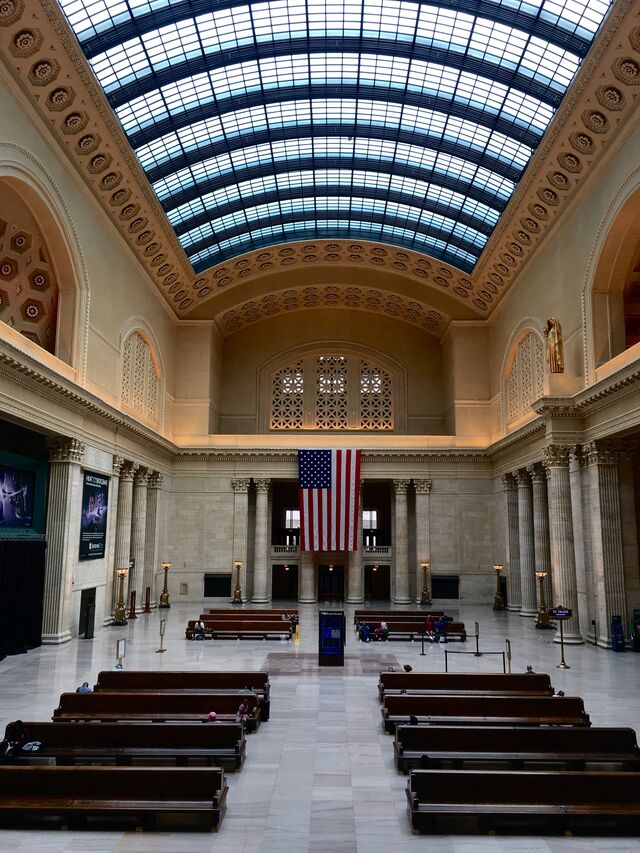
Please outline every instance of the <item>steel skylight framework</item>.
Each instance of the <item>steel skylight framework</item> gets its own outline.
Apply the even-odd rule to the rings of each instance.
[[[430,3],[401,0],[279,0],[252,3],[231,0],[62,0],[62,7],[196,272],[259,246],[318,237],[380,240],[431,254],[470,272],[562,99],[610,5],[610,0],[442,0]]]

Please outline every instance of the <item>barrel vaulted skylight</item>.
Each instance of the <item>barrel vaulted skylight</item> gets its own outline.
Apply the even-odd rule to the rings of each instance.
[[[610,5],[610,0],[442,0],[432,3],[403,0],[279,0],[250,3],[231,0],[61,0],[64,11],[196,272],[227,258],[265,245],[318,237],[366,239],[387,242],[430,254],[471,271],[586,53]]]

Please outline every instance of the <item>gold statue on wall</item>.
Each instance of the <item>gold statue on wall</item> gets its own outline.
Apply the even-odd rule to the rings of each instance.
[[[547,320],[543,331],[547,342],[547,357],[550,373],[557,374],[564,372],[563,342],[561,325],[558,319],[552,317]]]

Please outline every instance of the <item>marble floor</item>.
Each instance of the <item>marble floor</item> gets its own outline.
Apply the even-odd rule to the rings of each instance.
[[[316,667],[318,605],[300,605],[300,643],[281,641],[246,641],[186,642],[183,635],[186,620],[199,614],[198,606],[174,605],[168,615],[166,654],[157,655],[159,618],[157,611],[124,627],[101,630],[93,640],[80,640],[58,647],[45,647],[0,661],[0,726],[12,719],[49,719],[61,692],[73,689],[85,680],[93,684],[98,671],[114,666],[116,638],[127,637],[126,669],[269,669],[272,685],[271,720],[248,738],[246,763],[240,773],[229,774],[228,811],[218,834],[163,833],[0,831],[0,850],[73,852],[130,851],[137,853],[345,853],[436,851],[440,853],[485,853],[520,851],[567,853],[640,850],[640,838],[440,836],[412,836],[406,814],[404,790],[407,778],[395,772],[391,737],[383,733],[376,687],[379,668],[408,663],[417,671],[444,671],[444,651],[472,651],[472,644],[427,645],[424,657],[419,643],[362,644],[349,632],[344,671]],[[631,725],[640,731],[640,654],[619,654],[587,646],[568,646],[565,653],[570,670],[556,670],[560,648],[552,643],[552,633],[534,630],[532,621],[510,613],[495,613],[488,607],[461,606],[456,614],[472,629],[476,619],[480,625],[480,650],[503,651],[506,637],[511,641],[514,671],[524,671],[528,663],[537,671],[551,673],[555,689],[582,696],[594,725]],[[451,671],[496,671],[498,657],[451,656]],[[351,625],[353,608],[346,605],[347,623]]]

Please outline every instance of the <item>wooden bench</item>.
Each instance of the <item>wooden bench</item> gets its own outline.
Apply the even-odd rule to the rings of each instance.
[[[518,725],[531,726],[550,725],[573,726],[590,726],[589,716],[585,713],[582,699],[578,697],[538,696],[513,697],[491,696],[435,696],[406,694],[387,696],[381,711],[384,730],[392,733],[397,725],[408,725],[411,716],[415,716],[419,723],[434,725],[490,725],[509,726]]]
[[[419,639],[424,630],[424,619],[420,621],[405,620],[407,621],[387,621],[387,627],[389,631],[388,639],[407,639],[411,641],[415,639]],[[456,639],[464,642],[467,638],[467,634],[464,623],[458,622],[448,621],[446,639]],[[368,624],[372,633],[381,625],[379,621],[367,622],[360,622],[360,624]]]
[[[244,702],[248,708],[248,714],[244,722],[247,731],[255,731],[259,724],[259,707],[257,694],[219,693],[214,696],[210,694],[154,692],[135,693],[131,692],[101,692],[88,694],[76,693],[62,693],[59,705],[54,711],[52,719],[56,721],[80,721],[85,720],[111,722],[121,721],[178,722],[208,722],[209,711],[215,711],[220,721],[236,722],[236,712],[240,703]]]
[[[162,761],[171,762],[178,766],[186,766],[191,762],[198,761],[232,770],[241,769],[245,756],[246,742],[242,724],[234,722],[199,725],[171,724],[134,724],[102,723],[94,726],[79,722],[28,722],[27,726],[32,739],[42,742],[42,748],[37,753],[19,753],[15,761],[22,763],[54,759],[59,766],[69,766],[81,762],[114,763],[120,766]]]
[[[218,830],[226,809],[227,786],[222,768],[188,768],[69,767],[1,766],[0,771],[0,820],[12,823],[33,822],[36,818],[48,825],[53,821],[67,825],[93,827],[98,823],[112,827],[123,825],[184,828],[185,823]]]
[[[240,639],[250,638],[266,640],[272,638],[280,639],[284,637],[291,640],[292,634],[292,622],[278,619],[262,620],[255,618],[238,618],[234,619],[226,618],[219,619],[217,617],[203,620],[206,639],[216,639],[228,637]],[[195,635],[195,620],[190,620],[187,625],[185,635],[187,639],[192,639]]]
[[[299,617],[299,610],[292,608],[276,609],[242,608],[219,608],[210,610],[200,616],[201,620],[211,619],[212,616],[216,618],[221,617],[235,618],[256,617],[260,619],[281,619],[283,615],[294,616]]]
[[[361,609],[354,612],[354,624],[358,622],[370,622],[374,621],[378,623],[381,621],[394,621],[406,619],[420,620],[424,623],[427,618],[431,617],[435,620],[444,615],[444,611],[426,610],[379,610]],[[453,619],[451,617],[444,616],[448,621]]]
[[[378,687],[380,701],[384,701],[384,696],[398,694],[402,691],[413,694],[445,694],[463,692],[468,695],[488,693],[507,695],[536,694],[553,695],[554,691],[548,674],[536,674],[518,673],[513,674],[493,673],[455,673],[381,672]]]
[[[533,827],[557,832],[605,830],[607,835],[622,832],[637,834],[640,829],[640,773],[604,771],[534,771],[414,770],[410,775],[406,792],[409,818],[414,832],[446,832],[457,834],[465,829],[484,832],[501,828],[517,829],[520,834]]]
[[[254,619],[248,620],[242,619],[224,620],[210,622],[212,639],[234,638],[241,639],[280,639],[284,637],[290,641],[292,635],[292,623],[288,621],[276,620],[271,621]]]
[[[268,700],[270,689],[268,672],[238,671],[231,672],[181,671],[145,671],[123,670],[121,671],[101,671],[93,691],[128,691],[141,692],[147,690],[158,691],[187,691],[203,693],[232,692],[250,686],[251,691]]]
[[[449,764],[455,770],[489,763],[506,765],[506,769],[524,769],[527,764],[535,769],[541,765],[563,765],[565,769],[584,770],[587,765],[607,763],[625,770],[640,770],[640,751],[637,744],[635,731],[631,728],[541,727],[536,728],[407,726],[396,726],[394,746],[395,759],[398,770],[406,773],[413,768],[440,768]]]

